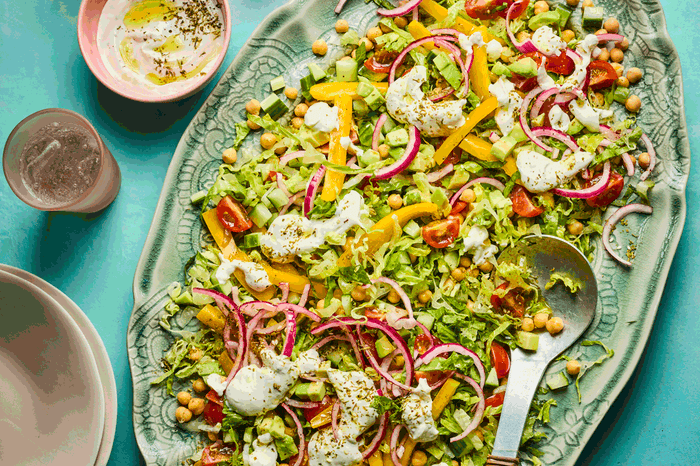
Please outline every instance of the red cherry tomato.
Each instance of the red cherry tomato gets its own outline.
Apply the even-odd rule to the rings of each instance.
[[[429,385],[434,385],[445,377],[445,373],[442,371],[416,371],[414,375],[417,382],[421,379],[425,379]]]
[[[501,307],[502,303],[502,299],[498,294],[494,293],[493,293],[490,299],[490,301],[493,307],[497,309]],[[496,290],[502,290],[507,288],[509,284],[506,282],[498,286]]]
[[[230,195],[223,198],[218,204],[216,210],[218,219],[225,229],[234,232],[240,232],[248,230],[253,226],[253,222],[249,218],[245,208]]]
[[[216,391],[212,389],[212,390],[209,391],[205,397],[205,398],[213,403],[223,406],[223,402],[216,392]]]
[[[318,407],[314,408],[304,409],[303,412],[305,419],[310,422],[314,418],[320,413],[326,409],[334,403],[335,399],[330,398],[329,396],[325,396],[321,403]]]
[[[443,162],[442,165],[457,164],[461,161],[462,154],[463,152],[461,148],[455,148],[446,158]]]
[[[517,184],[511,192],[510,196],[514,213],[523,217],[530,218],[538,216],[544,212],[543,208],[537,206],[532,202],[531,195],[526,189]]]
[[[588,71],[590,75],[589,83],[589,87],[594,90],[597,90],[609,87],[613,85],[617,79],[617,73],[610,63],[601,60],[597,60],[590,63],[588,67]]]
[[[486,406],[490,406],[495,408],[502,405],[504,401],[505,394],[505,390],[488,397],[485,401],[486,405]]]
[[[444,248],[453,243],[459,234],[460,224],[459,218],[455,216],[451,216],[446,219],[434,221],[430,223],[422,228],[422,235],[424,239],[431,247],[438,248]]]
[[[202,466],[213,466],[223,462],[228,461],[233,457],[234,452],[232,448],[222,446],[219,442],[213,443],[215,444],[210,445],[203,450],[201,458],[201,462]]]
[[[490,352],[491,365],[495,368],[497,376],[500,379],[507,376],[509,372],[510,366],[510,360],[508,352],[506,349],[496,342],[492,342]]]
[[[505,18],[510,7],[515,2],[512,0],[465,0],[465,8],[466,12],[470,17],[478,19],[492,19],[498,16]],[[511,17],[512,20],[522,15],[526,11],[529,1],[521,0],[515,8]]]
[[[461,201],[457,201],[453,207],[452,208],[450,214],[451,215],[457,214],[463,211],[469,205],[465,202]]]
[[[603,192],[594,197],[586,199],[586,201],[589,206],[599,208],[607,206],[616,200],[621,193],[624,187],[624,180],[622,176],[616,172],[612,172],[608,185]],[[585,187],[593,186],[599,180],[602,175],[598,175],[585,183]]]
[[[299,457],[299,455],[303,453],[303,457],[300,466],[307,466],[309,463],[308,451],[305,449],[302,453],[298,453],[294,455],[288,459],[289,463],[287,464],[295,465]],[[307,445],[308,447],[308,442]]]
[[[561,75],[569,75],[574,72],[575,66],[574,61],[566,55],[566,52],[562,51],[559,55],[546,57],[545,66],[546,71]],[[528,57],[533,59],[539,68],[545,56],[540,52],[530,52],[521,56],[520,58]]]
[[[372,318],[380,321],[384,321],[386,318],[386,314],[375,309],[370,308],[366,308],[364,313],[365,317],[370,318]]]
[[[420,355],[421,355],[431,348],[433,343],[431,339],[428,335],[422,334],[417,336],[414,342],[414,350]]]
[[[395,59],[399,54],[399,52],[391,51],[382,51],[377,52],[371,57],[365,61],[364,66],[369,70],[376,73],[389,73],[392,64]]]
[[[220,422],[222,422],[224,418],[223,407],[216,403],[209,401],[206,404],[202,413],[204,419],[209,425],[213,426]]]
[[[518,317],[522,317],[524,315],[525,307],[525,301],[519,290],[521,289],[512,289],[505,294],[502,298],[495,293],[491,296],[490,300],[493,307],[498,310],[505,310]],[[509,285],[507,282],[500,285],[496,290],[502,290],[507,288]]]

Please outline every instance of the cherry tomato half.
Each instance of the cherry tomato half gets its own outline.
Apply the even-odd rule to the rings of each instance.
[[[478,19],[492,19],[498,16],[505,18],[510,7],[515,2],[512,0],[465,0],[465,8],[466,12],[470,17]],[[511,19],[515,19],[521,15],[526,11],[529,1],[521,0],[516,7],[511,15]]]
[[[559,55],[546,57],[545,68],[546,71],[561,75],[569,75],[574,72],[575,66],[574,61],[566,55],[566,52],[561,52]],[[520,58],[528,57],[533,59],[539,67],[544,59],[544,55],[540,52],[530,52],[521,56]]]
[[[502,298],[496,293],[492,294],[490,300],[493,307],[498,310],[505,310],[518,317],[522,317],[524,315],[525,307],[525,300],[521,293],[521,289],[517,288],[509,291]],[[500,285],[496,290],[502,290],[507,288],[509,285],[507,282]]]
[[[309,422],[319,414],[333,404],[335,400],[326,395],[319,406],[315,408],[304,409],[303,414],[306,420]]]
[[[624,178],[616,172],[612,172],[610,180],[605,190],[596,196],[586,199],[586,201],[589,206],[599,208],[607,206],[616,200],[621,193],[624,187]],[[585,183],[585,187],[589,187],[594,185],[600,179],[601,175],[598,175]]]
[[[233,232],[240,232],[248,230],[253,226],[253,222],[249,218],[245,208],[237,201],[229,195],[220,200],[216,208],[217,216],[224,228]]]
[[[424,239],[431,247],[438,248],[444,248],[453,243],[459,234],[460,224],[461,223],[458,217],[454,216],[451,216],[445,219],[434,221],[430,223],[422,228],[422,235]]]
[[[466,202],[460,201],[456,201],[455,205],[452,208],[450,214],[451,215],[457,214],[461,212],[466,209],[468,205]]]
[[[485,401],[486,405],[486,406],[490,406],[495,408],[502,405],[504,401],[505,395],[505,390],[488,397]]]
[[[364,313],[365,317],[375,319],[380,321],[384,321],[386,319],[386,315],[385,313],[380,311],[375,308],[366,308]]]
[[[206,403],[206,404],[202,413],[204,419],[209,425],[213,426],[223,421],[224,418],[223,407],[217,404],[210,401]]]
[[[609,87],[613,85],[617,79],[617,73],[610,63],[601,60],[597,60],[590,63],[588,70],[590,74],[589,87],[594,90],[597,90]]]
[[[505,348],[496,342],[492,342],[490,352],[490,357],[492,366],[494,367],[498,378],[500,379],[507,376],[509,372],[510,366],[510,360],[508,352]]]
[[[442,371],[416,371],[414,375],[417,382],[421,379],[425,379],[429,385],[433,385],[437,383],[444,378],[446,374]]]
[[[414,342],[414,350],[420,355],[421,355],[431,348],[433,343],[431,339],[428,335],[422,334],[417,336]]]
[[[544,212],[542,208],[537,206],[532,202],[531,195],[526,189],[517,184],[511,192],[510,196],[514,213],[522,217],[530,218],[538,216]]]
[[[391,51],[382,51],[377,52],[371,57],[365,61],[364,66],[369,70],[376,73],[389,73],[392,64],[395,59],[399,54],[399,52]]]
[[[218,442],[205,448],[203,452],[202,451],[201,462],[202,466],[213,466],[225,461],[229,461],[233,456],[234,451],[230,448],[223,446]]]

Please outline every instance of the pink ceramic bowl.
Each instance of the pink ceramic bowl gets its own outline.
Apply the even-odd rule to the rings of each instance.
[[[79,10],[77,31],[79,45],[83,56],[89,68],[101,83],[116,93],[131,100],[150,103],[171,102],[190,96],[200,90],[212,80],[218,71],[224,59],[230,40],[230,9],[228,0],[216,0],[221,7],[223,19],[223,49],[215,61],[212,71],[203,76],[192,78],[188,86],[166,92],[154,92],[134,84],[119,79],[111,75],[104,66],[97,44],[98,25],[102,9],[108,0],[83,0]]]

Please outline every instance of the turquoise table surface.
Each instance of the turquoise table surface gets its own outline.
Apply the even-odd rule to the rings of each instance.
[[[61,289],[84,310],[103,339],[112,362],[119,395],[118,427],[109,465],[118,466],[137,465],[143,463],[134,438],[131,413],[132,397],[125,333],[133,305],[132,280],[171,157],[184,130],[215,84],[183,102],[159,105],[141,104],[122,99],[98,83],[87,67],[79,51],[76,35],[78,0],[7,0],[0,2],[0,141],[3,145],[12,128],[28,114],[46,107],[62,107],[82,113],[93,123],[118,162],[123,174],[121,191],[115,202],[101,214],[91,216],[39,212],[25,205],[14,196],[4,178],[0,179],[0,262],[32,272]],[[687,192],[688,214],[685,228],[665,290],[651,338],[638,368],[604,419],[579,460],[578,465],[665,465],[700,464],[700,338],[700,255],[694,241],[700,237],[700,187],[695,180],[700,174],[700,164],[693,163]],[[680,55],[684,76],[686,114],[692,153],[700,153],[700,14],[697,0],[662,0],[671,36]],[[260,20],[284,1],[280,0],[231,0],[233,31],[224,67],[228,65]]]

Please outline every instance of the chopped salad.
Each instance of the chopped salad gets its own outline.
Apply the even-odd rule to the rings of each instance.
[[[174,283],[160,324],[178,338],[163,359],[164,373],[152,383],[162,384],[180,403],[174,415],[182,428],[207,434],[209,441],[191,458],[195,465],[297,466],[484,465],[491,450],[506,389],[512,347],[536,352],[540,333],[559,334],[567,324],[546,304],[525,266],[498,261],[499,253],[527,235],[549,234],[568,240],[592,259],[599,235],[608,253],[624,267],[632,266],[633,248],[623,258],[610,239],[615,223],[631,212],[648,213],[655,154],[651,141],[634,122],[642,102],[629,89],[641,79],[641,70],[622,66],[629,42],[619,33],[619,23],[586,0],[579,24],[575,0],[565,5],[509,0],[409,0],[396,8],[378,0],[380,21],[361,37],[344,19],[336,23],[337,41],[347,52],[331,64],[313,63],[297,88],[276,77],[266,98],[247,102],[247,119],[236,125],[235,146],[226,150],[213,187],[192,197],[213,240],[189,262],[184,285]],[[537,426],[547,422],[555,400],[533,402],[522,439],[521,458],[540,465],[536,442],[546,436]],[[567,361],[566,370],[548,378],[539,393],[565,388],[613,354],[602,342],[583,342],[600,345],[605,353],[594,362]],[[574,294],[580,285],[555,272],[548,286],[567,286]],[[321,58],[328,53],[328,43],[319,39],[311,50]],[[259,131],[260,150],[242,143]],[[197,323],[197,328],[173,326],[173,318]],[[605,222],[602,217],[609,206],[619,207]]]

